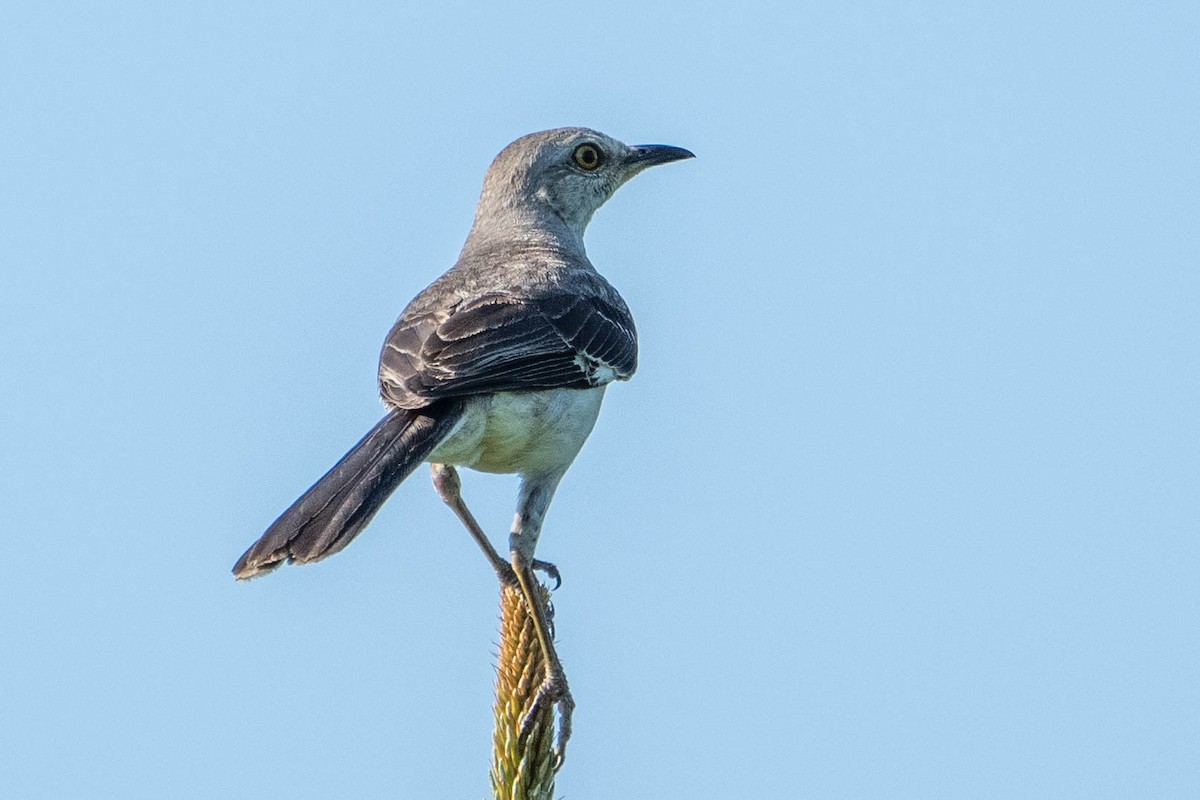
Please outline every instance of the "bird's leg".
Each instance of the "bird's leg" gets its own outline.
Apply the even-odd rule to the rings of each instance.
[[[559,766],[565,758],[565,746],[571,735],[572,714],[575,704],[569,690],[564,670],[553,643],[554,633],[551,610],[539,591],[534,571],[533,555],[545,515],[561,475],[539,476],[524,475],[522,481],[517,511],[510,538],[511,567],[519,583],[520,590],[533,622],[545,665],[545,675],[521,724],[521,737],[527,736],[545,704],[549,703],[558,707],[560,719],[556,747]]]
[[[467,507],[461,496],[461,480],[453,466],[445,464],[433,463],[431,467],[432,481],[441,498],[455,513],[470,533],[500,578],[502,582],[512,585],[518,585],[512,568],[504,558],[500,556]]]
[[[524,737],[528,735],[544,704],[551,703],[558,706],[560,718],[556,747],[559,767],[565,758],[565,746],[571,735],[572,714],[575,704],[569,690],[564,670],[553,645],[553,626],[551,612],[537,588],[532,561],[515,549],[512,554],[512,569],[519,583],[520,592],[532,618],[545,665],[545,675],[522,721],[520,736]]]
[[[520,589],[520,584],[511,565],[496,550],[465,504],[461,496],[461,480],[453,466],[445,464],[432,463],[431,468],[432,481],[441,498],[454,512],[470,533],[503,583]],[[534,559],[531,568],[544,572],[555,581],[555,589],[561,586],[561,576],[555,564]]]

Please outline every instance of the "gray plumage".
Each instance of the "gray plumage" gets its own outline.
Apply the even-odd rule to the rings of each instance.
[[[582,236],[594,212],[628,179],[649,166],[692,156],[687,150],[666,146],[629,146],[585,128],[564,128],[527,135],[502,150],[487,172],[472,228],[455,266],[413,299],[390,331],[380,356],[380,391],[390,413],[334,467],[289,508],[239,560],[233,572],[240,579],[258,576],[286,562],[315,562],[342,549],[364,528],[389,494],[423,461],[522,474],[523,482],[510,546],[529,560],[555,488],[592,428],[606,383],[631,378],[637,365],[637,341],[633,319],[623,299],[587,260]]]

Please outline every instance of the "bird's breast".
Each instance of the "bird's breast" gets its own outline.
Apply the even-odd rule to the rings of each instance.
[[[428,457],[427,461],[465,466],[487,472],[500,473],[551,474],[565,471],[577,454],[593,428],[601,406],[605,386],[586,389],[555,389],[525,392],[503,392],[471,398],[459,423]]]

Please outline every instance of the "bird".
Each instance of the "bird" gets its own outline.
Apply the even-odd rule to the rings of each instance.
[[[546,702],[558,707],[557,752],[563,759],[574,705],[553,641],[550,610],[537,590],[535,569],[560,582],[557,567],[534,556],[554,491],[594,427],[608,383],[631,379],[637,367],[637,333],[631,312],[619,293],[590,263],[582,239],[593,214],[627,181],[649,167],[695,157],[689,149],[667,145],[629,145],[589,128],[569,127],[536,132],[514,140],[497,155],[486,172],[470,232],[454,265],[408,303],[384,340],[377,379],[386,414],[346,455],[274,521],[232,568],[239,581],[257,577],[288,563],[317,562],[344,549],[368,524],[392,492],[423,462],[429,462],[434,488],[475,539],[501,580],[517,589],[530,610],[546,665],[545,676],[524,719],[528,724]],[[463,501],[457,467],[520,476],[516,511],[509,535],[509,558],[500,555]]]

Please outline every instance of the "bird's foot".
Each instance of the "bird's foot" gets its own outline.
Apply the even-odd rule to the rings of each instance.
[[[555,591],[561,587],[562,583],[561,573],[555,564],[537,559],[533,559],[531,565],[533,570],[544,572],[546,576],[554,581],[554,585],[551,591]],[[501,560],[494,563],[496,571],[501,582],[516,589],[520,590],[520,583],[511,565]]]
[[[575,705],[564,674],[559,670],[549,672],[537,692],[521,725],[520,736],[523,740],[530,734],[543,709],[549,704],[558,708],[559,723],[555,745],[556,769],[560,767],[565,759],[565,749],[572,732],[572,716]]]

